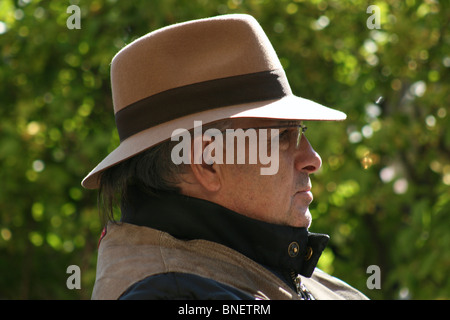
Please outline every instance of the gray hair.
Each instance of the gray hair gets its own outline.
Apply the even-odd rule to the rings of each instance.
[[[187,169],[187,164],[182,164],[176,165],[171,158],[171,153],[174,146],[180,142],[167,140],[146,150],[104,171],[101,176],[98,194],[98,204],[103,222],[110,221],[115,221],[114,210],[126,196],[128,188],[133,185],[138,186],[150,195],[156,195],[159,191],[180,192],[178,185],[181,181],[182,175]],[[209,124],[202,126],[203,132],[211,128],[215,128],[220,130],[224,130],[231,127],[231,120],[223,120],[218,122]]]

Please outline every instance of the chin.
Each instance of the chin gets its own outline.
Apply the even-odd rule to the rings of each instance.
[[[312,218],[310,213],[308,209],[307,219],[306,219],[307,221],[305,223],[305,227],[309,229],[309,226],[310,228],[312,222]]]
[[[306,210],[302,210],[302,213],[298,214],[293,224],[290,225],[296,227],[300,227],[309,228],[310,226],[312,221],[312,217],[310,212],[308,208]]]
[[[294,210],[292,209],[288,211],[281,215],[271,216],[269,218],[261,216],[247,215],[247,216],[255,219],[264,221],[270,223],[300,228],[309,228],[312,221],[312,217],[308,207],[304,207],[298,208]]]

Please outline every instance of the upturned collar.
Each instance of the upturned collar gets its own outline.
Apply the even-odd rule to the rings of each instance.
[[[148,227],[166,232],[179,239],[186,240],[202,239],[219,243],[235,250],[266,267],[280,273],[293,272],[307,277],[311,276],[324,249],[329,239],[328,235],[313,233],[309,232],[307,228],[272,224],[250,218],[211,202],[174,193],[161,193],[156,196],[150,196],[135,186],[128,193],[126,199],[122,204],[122,222]]]

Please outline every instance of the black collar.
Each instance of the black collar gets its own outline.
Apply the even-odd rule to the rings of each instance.
[[[157,196],[150,196],[137,188],[132,188],[128,194],[122,206],[122,222],[149,227],[166,232],[179,239],[187,240],[200,239],[211,241],[224,245],[241,253],[251,259],[277,272],[294,272],[303,276],[310,277],[329,239],[327,235],[311,233],[305,228],[299,228],[272,224],[249,218],[214,203],[173,193],[163,193]]]

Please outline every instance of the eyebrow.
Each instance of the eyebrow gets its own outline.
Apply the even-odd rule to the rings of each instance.
[[[269,126],[300,126],[302,124],[302,120],[280,120],[270,125],[266,125]]]
[[[274,128],[272,127],[277,128],[277,127],[282,128],[283,126],[290,127],[300,126],[304,125],[304,121],[302,120],[297,120],[273,119],[274,122],[270,121],[270,123],[260,124],[252,126],[239,126],[236,128],[226,128],[220,131],[224,132],[229,129],[233,130],[240,129],[255,129]]]
[[[282,123],[284,124],[289,125],[300,125],[302,124],[302,120],[291,120],[286,123]]]
[[[302,120],[286,120],[280,119],[278,120],[270,121],[264,123],[260,123],[252,127],[267,127],[278,126],[282,126],[286,125],[287,126],[291,126],[300,125],[302,122]],[[248,126],[251,127],[253,126]]]

